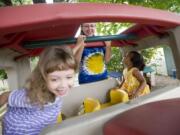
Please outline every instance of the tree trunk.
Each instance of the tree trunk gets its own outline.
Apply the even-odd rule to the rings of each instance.
[[[33,0],[33,2],[34,4],[39,3],[46,3],[46,0]]]
[[[12,6],[13,5],[11,1],[12,0],[2,0],[3,3],[7,6]]]

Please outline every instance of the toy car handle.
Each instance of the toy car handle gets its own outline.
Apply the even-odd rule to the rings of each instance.
[[[75,44],[77,40],[77,38],[68,38],[66,39],[60,39],[46,40],[32,41],[28,41],[24,42],[24,43],[23,47],[27,49],[42,48],[49,46],[56,45],[62,45],[71,44]],[[132,40],[137,38],[138,37],[132,34],[131,35],[129,34],[118,34],[120,35],[115,35],[101,36],[97,36],[87,37],[85,41],[87,43],[100,41],[104,41],[119,40]]]

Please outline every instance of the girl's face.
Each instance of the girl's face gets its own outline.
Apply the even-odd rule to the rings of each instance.
[[[67,70],[59,71],[55,71],[51,73],[50,72],[47,76],[47,86],[50,92],[51,92],[57,96],[63,96],[67,95],[69,91],[73,86],[74,85],[75,71],[73,69],[69,69]]]
[[[128,67],[129,66],[131,66],[131,54],[129,53],[127,53],[123,59],[123,63]]]
[[[81,27],[82,29],[82,30],[86,36],[94,36],[96,28],[96,24],[94,23],[83,23]]]

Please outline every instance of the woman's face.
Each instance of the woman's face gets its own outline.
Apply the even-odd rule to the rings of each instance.
[[[63,96],[67,95],[69,91],[73,86],[74,82],[75,72],[73,69],[69,69],[67,70],[59,71],[55,71],[51,73],[50,72],[47,76],[47,86],[50,92],[51,92],[56,96]]]
[[[96,29],[96,24],[94,23],[83,23],[81,26],[81,28],[83,32],[86,36],[94,36]]]

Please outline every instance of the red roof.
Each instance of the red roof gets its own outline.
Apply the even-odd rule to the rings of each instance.
[[[156,9],[147,8],[138,6],[134,6],[117,4],[83,3],[61,3],[59,4],[39,4],[22,6],[10,7],[1,7],[0,10],[1,21],[0,26],[0,48],[10,48],[17,51],[22,53],[22,55],[37,55],[40,51],[40,49],[36,49],[30,50],[23,48],[23,42],[26,41],[47,40],[50,39],[62,39],[72,37],[74,36],[80,24],[84,22],[127,22],[134,23],[138,24],[123,33],[132,33],[136,34],[140,37],[144,37],[153,34],[160,34],[165,32],[169,29],[180,25],[180,16],[173,13]],[[128,41],[119,41],[118,45],[128,44]],[[133,44],[133,42],[129,42],[129,44]]]

